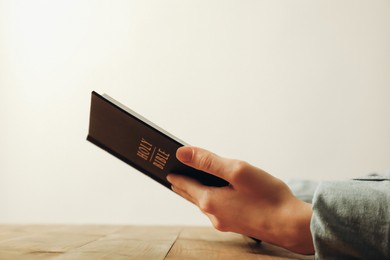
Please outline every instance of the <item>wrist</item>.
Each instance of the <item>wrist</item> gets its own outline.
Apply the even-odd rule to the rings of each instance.
[[[294,252],[302,254],[315,254],[314,246],[310,226],[312,214],[312,205],[308,203],[301,201],[294,197],[294,201],[290,205],[290,210],[285,213],[289,214],[284,218],[289,222],[290,225],[286,225],[287,229],[285,235],[285,239],[286,238],[284,247]]]

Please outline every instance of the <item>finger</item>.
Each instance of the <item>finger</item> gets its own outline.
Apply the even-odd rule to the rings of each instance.
[[[176,190],[179,190],[188,194],[197,202],[199,198],[200,198],[202,193],[206,188],[207,187],[203,185],[199,183],[199,182],[192,178],[187,177],[182,175],[174,174],[169,174],[167,177],[168,182],[169,182],[174,186]]]
[[[178,160],[185,164],[194,168],[214,175],[223,179],[228,180],[228,172],[225,170],[229,168],[229,159],[225,159],[213,153],[201,148],[186,146],[179,148],[176,153]]]

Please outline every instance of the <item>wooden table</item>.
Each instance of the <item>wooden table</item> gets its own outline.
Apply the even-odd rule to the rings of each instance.
[[[67,259],[313,259],[313,257],[298,255],[265,243],[259,244],[248,238],[237,234],[219,232],[210,227],[197,227],[155,226],[120,226],[98,225],[0,225],[0,259],[54,259],[58,260]]]

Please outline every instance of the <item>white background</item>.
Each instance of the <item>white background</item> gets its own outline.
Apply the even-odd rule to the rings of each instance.
[[[0,223],[101,223],[124,224],[205,224],[209,222],[195,207],[85,140],[87,134],[90,94],[92,90],[108,94],[187,142],[206,148],[227,157],[243,159],[285,180],[293,178],[325,179],[346,179],[375,171],[384,172],[390,164],[390,1],[290,1],[227,1],[146,0],[129,1],[34,1],[0,0]]]

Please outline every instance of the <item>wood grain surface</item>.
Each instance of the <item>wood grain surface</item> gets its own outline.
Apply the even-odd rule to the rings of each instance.
[[[58,260],[69,259],[201,259],[314,259],[314,257],[299,255],[265,243],[258,244],[253,240],[238,234],[220,232],[210,227],[144,226],[121,226],[99,225],[0,225],[0,260],[7,259],[54,259]]]

